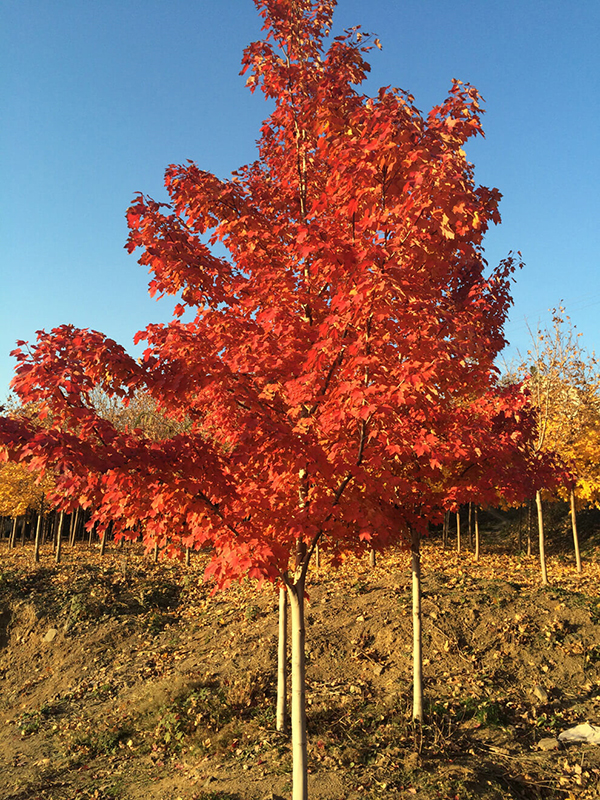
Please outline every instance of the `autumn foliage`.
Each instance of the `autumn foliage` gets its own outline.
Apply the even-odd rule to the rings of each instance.
[[[24,514],[29,508],[40,508],[43,504],[43,499],[47,493],[53,489],[53,482],[50,474],[42,481],[36,480],[37,476],[20,463],[10,462],[0,465],[0,516],[11,517],[17,517]]]
[[[128,211],[128,248],[150,272],[150,293],[178,297],[171,323],[150,325],[135,337],[148,344],[141,363],[103,334],[66,325],[38,335],[36,344],[19,343],[14,389],[24,403],[35,401],[46,426],[19,417],[2,420],[0,438],[12,457],[57,475],[56,498],[66,510],[77,502],[90,509],[100,532],[111,522],[116,535],[136,535],[140,525],[147,543],[171,554],[210,544],[213,555],[206,572],[222,586],[245,575],[285,583],[293,602],[294,659],[303,663],[302,601],[308,561],[318,543],[336,562],[345,551],[383,547],[440,518],[444,508],[471,493],[484,501],[538,479],[542,463],[528,445],[535,424],[526,394],[518,387],[499,390],[493,361],[505,342],[502,329],[510,302],[509,281],[517,262],[510,256],[490,272],[483,257],[483,237],[490,224],[499,222],[499,191],[477,186],[463,147],[481,131],[480,97],[474,88],[455,80],[445,101],[423,116],[408,93],[387,86],[371,97],[358,91],[369,69],[365,56],[373,44],[358,28],[329,41],[334,1],[256,0],[266,37],[245,49],[242,70],[251,91],[261,90],[275,108],[261,128],[256,161],[221,179],[190,162],[166,168],[167,204],[138,194]],[[98,392],[127,404],[144,392],[159,415],[180,424],[160,438],[101,415],[94,400]],[[295,758],[306,746],[305,729],[295,740],[294,797],[305,797]],[[302,679],[294,688],[302,715]]]
[[[356,31],[335,38],[326,54],[322,42],[330,27],[332,3],[259,3],[268,37],[245,50],[244,67],[250,89],[260,88],[277,106],[261,130],[258,159],[223,181],[191,164],[169,167],[164,178],[170,201],[168,206],[139,195],[128,212],[130,251],[141,248],[140,262],[151,270],[151,292],[181,296],[170,325],[151,325],[137,336],[149,344],[141,365],[101,334],[65,326],[40,336],[29,352],[20,348],[14,388],[24,401],[34,398],[52,413],[55,426],[51,431],[5,430],[4,440],[37,467],[50,464],[62,475],[60,491],[93,507],[101,526],[113,520],[118,532],[143,519],[148,537],[164,546],[215,544],[214,575],[222,582],[246,573],[274,579],[286,571],[291,553],[320,539],[334,554],[367,541],[383,546],[409,523],[434,513],[427,489],[468,449],[470,404],[491,388],[493,358],[503,344],[502,326],[509,303],[510,258],[486,277],[481,245],[488,224],[498,221],[499,192],[476,186],[462,146],[480,131],[480,99],[474,88],[455,82],[446,101],[423,117],[407,93],[388,88],[369,98],[354,89],[366,77],[368,40]],[[116,428],[98,415],[89,397],[97,387],[126,401],[140,388],[147,391],[166,415],[190,420],[190,431],[158,442]],[[220,241],[228,251],[227,258],[216,255],[211,247]],[[185,308],[196,314],[190,323],[177,319]]]
[[[533,446],[541,453],[552,451],[558,455],[567,469],[560,488],[563,499],[568,498],[570,488],[574,489],[581,503],[597,505],[600,497],[600,379],[596,357],[585,350],[575,327],[563,306],[553,310],[552,327],[532,332],[532,343],[526,359],[520,366],[520,374],[529,389],[539,422]]]

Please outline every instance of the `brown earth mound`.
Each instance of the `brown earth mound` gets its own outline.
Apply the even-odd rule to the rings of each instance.
[[[577,577],[567,558],[553,557],[549,566],[552,587],[540,589],[535,559],[488,553],[477,564],[470,553],[449,553],[435,543],[425,546],[423,611],[427,717],[418,730],[410,723],[411,657],[410,579],[406,552],[380,558],[376,568],[352,559],[337,573],[323,567],[311,574],[307,611],[308,717],[312,800],[383,798],[495,798],[596,798],[600,787],[600,746],[558,744],[558,733],[581,722],[600,724],[600,566],[589,552],[583,577]],[[2,550],[0,557],[0,796],[4,800],[75,800],[248,800],[291,796],[291,759],[288,739],[274,730],[277,598],[272,588],[247,584],[213,596],[202,582],[203,556],[194,557],[191,567],[168,563],[151,564],[142,554],[126,547],[100,558],[96,550],[76,549],[56,567],[47,553],[39,565],[30,564],[30,549]]]

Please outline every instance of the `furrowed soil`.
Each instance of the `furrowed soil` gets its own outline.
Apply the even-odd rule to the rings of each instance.
[[[423,548],[423,630],[426,720],[417,728],[410,721],[412,637],[409,553],[399,550],[378,558],[377,567],[351,557],[339,570],[311,568],[307,609],[308,728],[311,800],[355,800],[359,798],[484,799],[597,798],[600,794],[600,746],[558,744],[559,733],[584,721],[600,725],[600,541],[595,520],[582,521],[584,574],[575,573],[564,520],[555,521],[548,562],[550,586],[541,589],[537,557],[514,553],[516,517],[484,521],[481,559],[477,563],[470,551],[445,550],[434,536]],[[34,565],[31,545],[10,550],[2,541],[0,561],[0,800],[272,800],[291,796],[291,757],[289,739],[275,731],[277,596],[272,587],[247,583],[213,595],[201,576],[208,556],[195,554],[190,565],[153,561],[132,546],[111,547],[102,559],[96,547],[64,548],[62,564],[56,565],[48,548]]]

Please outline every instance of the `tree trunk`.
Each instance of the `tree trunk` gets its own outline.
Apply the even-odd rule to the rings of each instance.
[[[413,645],[413,702],[412,717],[413,721],[423,721],[423,692],[422,669],[422,626],[421,603],[421,572],[420,533],[413,529],[411,543],[412,596]]]
[[[188,547],[186,547],[185,552],[185,563],[189,568],[191,561],[191,549]]]
[[[577,525],[576,513],[575,494],[574,486],[570,492],[570,504],[571,512],[572,530],[575,554],[577,572],[582,573],[582,565],[581,561]]]
[[[468,533],[469,547],[472,551],[474,545],[473,532],[473,503],[470,501],[468,505]]]
[[[369,552],[369,562],[371,567],[375,567],[377,562],[376,553],[376,552],[372,547]]]
[[[74,546],[78,525],[80,513],[80,509],[81,508],[77,507],[76,511],[71,517],[71,522],[69,540],[69,546],[72,547]]]
[[[287,622],[288,613],[287,596],[287,590],[283,585],[279,591],[279,620],[278,645],[277,697],[276,729],[281,732],[286,732],[288,724],[287,703],[287,651],[288,647]]]
[[[28,518],[29,512],[26,512],[25,516],[24,516],[22,525],[21,530],[21,546],[24,547],[25,545],[26,534],[27,530]]]
[[[542,580],[542,585],[547,587],[548,583],[545,554],[545,542],[543,522],[543,513],[541,496],[540,491],[536,491],[536,501],[538,516],[539,551]]]
[[[473,510],[474,518],[475,542],[475,561],[478,561],[480,556],[480,534],[478,520],[478,508],[476,505]]]
[[[60,513],[55,511],[53,513],[52,535],[52,539],[54,552],[56,551],[58,528],[60,520]]]
[[[156,542],[154,547],[153,554],[153,561],[154,563],[158,563],[159,553],[159,549],[158,542]]]
[[[44,546],[46,542],[46,536],[49,526],[50,520],[50,516],[49,514],[44,517],[42,524],[41,533],[41,546]]]
[[[105,529],[102,533],[101,537],[100,548],[100,556],[104,556],[105,554],[106,547],[107,529]]]
[[[457,553],[461,554],[461,528],[460,513],[460,509],[456,514],[457,541]]]
[[[36,529],[34,548],[34,562],[38,563],[40,560],[40,555],[39,553],[40,549],[41,529],[42,531],[43,515],[41,511],[38,515]]]
[[[292,800],[308,800],[307,740],[305,696],[306,692],[305,673],[305,631],[304,608],[304,592],[305,576],[303,572],[295,583],[286,585],[290,603],[291,621],[291,680],[292,684],[291,707],[292,750],[293,760],[293,785]]]
[[[15,547],[17,530],[19,518],[18,516],[14,516],[9,542],[9,548],[11,549]]]
[[[61,555],[62,535],[64,523],[64,513],[65,512],[61,511],[57,528],[56,540],[55,559],[55,563],[59,564],[61,560]]]
[[[527,556],[531,556],[532,552],[532,548],[531,535],[533,524],[533,501],[529,499],[528,504],[528,512],[527,535]]]
[[[448,536],[450,520],[450,512],[446,510],[444,517],[443,529],[442,533],[443,541],[443,549],[446,549],[448,545]]]

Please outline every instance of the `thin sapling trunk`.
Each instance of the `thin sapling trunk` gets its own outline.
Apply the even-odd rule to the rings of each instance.
[[[62,535],[64,523],[64,513],[62,510],[60,513],[58,525],[57,529],[57,533],[55,555],[55,562],[58,564],[61,560],[61,551]]]
[[[279,615],[278,648],[277,693],[276,729],[281,732],[286,732],[288,724],[287,703],[287,656],[288,642],[287,627],[288,610],[287,591],[283,585],[279,591]]]
[[[469,501],[468,508],[468,530],[469,548],[473,549],[474,544],[473,533],[473,503]]]
[[[35,538],[34,547],[34,562],[38,563],[40,560],[40,546],[43,516],[41,510],[38,516],[37,521]]]
[[[291,630],[291,715],[293,772],[293,787],[292,800],[308,800],[308,776],[306,706],[304,597],[305,575],[302,571],[295,583],[287,583],[287,591],[290,604]]]
[[[448,545],[448,536],[450,520],[450,512],[446,510],[444,517],[443,529],[442,533],[443,543],[443,549],[446,549]]]
[[[411,540],[412,601],[413,641],[413,702],[412,717],[413,721],[423,721],[423,691],[422,668],[422,626],[421,603],[421,571],[420,534],[418,530],[413,530]]]
[[[542,580],[542,585],[547,587],[548,583],[545,554],[545,541],[543,521],[543,509],[540,491],[536,491],[536,501],[538,516],[539,551]]]
[[[73,547],[75,542],[80,515],[80,507],[77,507],[76,511],[71,517],[71,521],[69,541],[69,546]]]
[[[578,535],[577,527],[575,490],[572,486],[570,493],[570,506],[571,514],[572,530],[575,554],[577,572],[582,573],[582,564],[581,560]]]
[[[15,516],[13,520],[11,532],[9,542],[9,548],[11,549],[15,547],[16,541],[16,536],[19,518],[19,517]]]

